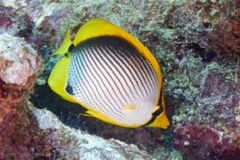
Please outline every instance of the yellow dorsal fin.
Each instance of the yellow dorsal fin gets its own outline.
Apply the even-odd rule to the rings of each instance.
[[[124,111],[129,110],[134,110],[136,107],[132,104],[127,104],[126,106],[125,104]]]
[[[70,27],[69,25],[64,39],[61,45],[60,46],[52,55],[64,54],[68,52],[68,50],[72,43],[70,36]]]

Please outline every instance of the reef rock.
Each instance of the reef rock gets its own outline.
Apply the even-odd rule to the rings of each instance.
[[[47,137],[52,137],[51,139],[58,143],[58,147],[54,151],[56,157],[60,157],[68,159],[81,159],[85,160],[92,159],[104,160],[108,159],[115,160],[126,160],[130,159],[137,160],[154,160],[154,158],[145,151],[140,150],[133,144],[129,145],[125,143],[118,140],[112,139],[106,140],[100,137],[88,134],[78,129],[75,129],[65,125],[51,112],[47,110],[41,110],[30,106],[30,107],[37,119],[40,128],[45,130],[48,129],[55,130]]]
[[[6,33],[0,35],[0,145],[0,159],[26,159],[30,156],[32,143],[40,140],[34,140],[35,137],[41,138],[35,134],[37,134],[38,128],[35,124],[34,116],[31,112],[26,106],[27,98],[31,92],[36,79],[39,74],[41,67],[42,60],[41,59],[29,44],[28,44],[21,38],[15,37]]]

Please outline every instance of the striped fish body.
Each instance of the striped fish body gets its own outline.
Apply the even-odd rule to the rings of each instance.
[[[69,70],[69,78],[67,84],[67,92],[75,97],[79,101],[105,114],[119,122],[131,125],[136,123],[141,125],[145,123],[151,115],[152,108],[154,107],[157,100],[158,90],[158,80],[155,72],[149,61],[145,58],[132,46],[127,42],[117,37],[102,36],[100,37],[87,40],[76,46],[71,53],[71,60]],[[125,109],[123,108],[128,105],[136,106],[134,109]]]
[[[49,85],[53,90],[65,99],[79,104],[88,109],[87,114],[100,119],[106,122],[126,127],[138,127],[143,125],[166,128],[169,123],[165,114],[165,110],[162,85],[158,70],[154,68],[156,63],[153,63],[151,57],[147,58],[136,45],[124,37],[117,35],[102,34],[76,41],[77,37],[75,39],[73,44],[69,43],[67,47],[68,50],[64,57],[61,58],[54,68],[49,79]],[[61,72],[62,72],[61,76],[55,76]],[[80,30],[84,30],[84,25]],[[60,81],[56,86],[56,81]],[[124,34],[128,33],[123,30]],[[96,19],[96,23],[100,19]],[[133,38],[132,34],[129,38]],[[162,120],[162,125],[160,119]]]

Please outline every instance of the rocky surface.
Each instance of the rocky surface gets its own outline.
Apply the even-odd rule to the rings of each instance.
[[[77,123],[69,123],[77,128],[84,120],[89,132],[105,138],[115,138],[129,143],[133,143],[157,157],[163,159],[171,159],[171,153],[182,153],[178,157],[185,159],[233,159],[239,159],[240,141],[240,84],[239,77],[240,69],[239,65],[240,47],[240,4],[238,0],[227,1],[205,0],[181,0],[169,1],[165,0],[157,1],[146,0],[140,1],[111,0],[107,1],[52,1],[43,1],[33,0],[21,1],[17,0],[9,1],[1,0],[0,5],[0,34],[5,32],[18,37],[23,37],[42,56],[45,61],[43,68],[31,100],[39,108],[47,108],[59,116],[68,117],[69,110],[74,113],[82,111],[79,107],[61,99],[51,91],[45,82],[52,68],[59,57],[49,57],[54,52],[62,42],[70,18],[72,40],[80,26],[90,19],[96,17],[104,18],[123,28],[138,38],[150,49],[159,62],[163,76],[167,114],[171,122],[170,128],[166,130],[149,128],[131,129],[110,125],[92,118],[81,118]]]
[[[37,144],[43,137],[38,135],[39,129],[36,125],[37,123],[31,111],[27,108],[26,104],[28,101],[29,95],[32,91],[36,79],[39,74],[41,67],[42,60],[29,44],[28,44],[21,38],[15,37],[6,33],[0,35],[0,145],[0,159],[27,159],[31,154],[34,150]]]
[[[90,135],[78,129],[74,129],[70,127],[65,125],[61,122],[59,120],[53,113],[47,110],[40,110],[34,107],[30,107],[37,119],[40,128],[45,130],[49,129],[54,131],[50,134],[48,136],[55,140],[55,143],[58,143],[57,148],[55,148],[54,153],[55,153],[54,158],[77,159],[81,159],[85,160],[92,159],[107,160],[105,159],[120,160],[126,160],[130,159],[135,160],[157,160],[154,158],[145,151],[140,150],[133,144],[129,145],[121,141],[112,139],[106,140],[100,137],[96,136]]]

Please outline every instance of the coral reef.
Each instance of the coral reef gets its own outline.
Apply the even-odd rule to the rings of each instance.
[[[71,33],[72,39],[81,25],[91,18],[98,17],[104,18],[125,29],[143,42],[151,51],[159,62],[163,76],[167,114],[171,122],[170,128],[166,130],[151,128],[143,128],[131,129],[110,125],[90,117],[80,117],[81,121],[88,127],[88,132],[106,138],[115,138],[129,143],[133,143],[152,154],[157,158],[166,159],[174,159],[181,158],[180,151],[183,159],[238,159],[240,147],[240,83],[239,79],[240,69],[239,65],[240,47],[240,6],[237,0],[228,1],[206,0],[181,0],[169,1],[165,0],[155,1],[150,0],[134,1],[113,0],[105,1],[53,1],[49,0],[45,1],[32,0],[28,1],[10,1],[2,0],[0,4],[0,33],[6,32],[12,35],[25,38],[44,59],[43,69],[37,81],[31,100],[36,107],[49,109],[60,117],[62,112],[66,118],[70,110],[73,114],[84,111],[75,104],[68,103],[53,93],[45,83],[52,68],[60,56],[53,57],[49,55],[54,52],[62,42],[70,18]],[[5,97],[12,87],[6,87],[7,83],[1,80],[1,95]],[[29,86],[23,93],[27,95],[31,90]],[[6,60],[4,66],[11,66]]]
[[[196,126],[192,124],[187,124],[184,126],[180,126],[175,129],[173,135],[174,139],[173,140],[173,144],[176,149],[181,151],[186,159],[194,159],[198,160],[203,159],[209,160],[213,159],[226,160],[224,159],[238,160],[240,156],[239,148],[238,144],[234,143],[232,139],[229,136],[223,135],[223,133],[213,129],[209,127],[198,125],[200,126]]]
[[[0,145],[0,159],[27,159],[30,155],[36,144],[40,142],[43,136],[38,136],[39,129],[38,129],[36,120],[31,112],[26,106],[27,98],[31,92],[36,79],[39,74],[42,61],[41,59],[28,43],[26,43],[23,39],[15,37],[5,33],[0,35]],[[44,150],[43,148],[40,150]]]

